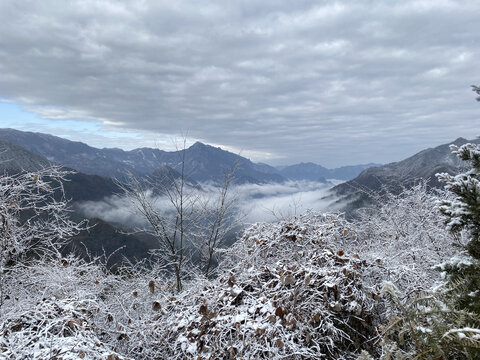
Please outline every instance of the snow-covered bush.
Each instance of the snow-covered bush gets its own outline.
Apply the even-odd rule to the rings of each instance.
[[[434,283],[441,280],[440,274],[434,267],[459,251],[458,246],[461,242],[446,229],[438,209],[438,200],[446,201],[449,197],[447,192],[434,189],[429,189],[425,181],[406,189],[398,195],[387,193],[382,196],[378,206],[374,208],[362,209],[358,220],[352,225],[357,233],[356,243],[352,243],[367,261],[377,263],[379,267],[373,268],[369,278],[379,285],[386,281],[392,282],[401,292],[408,294],[414,291],[429,289]]]
[[[85,222],[77,223],[70,220],[68,209],[68,201],[64,198],[63,183],[68,172],[56,167],[52,167],[33,172],[25,172],[12,175],[5,174],[0,176],[0,310],[5,299],[9,295],[5,278],[12,269],[23,261],[35,257],[50,255],[58,256],[60,247],[66,243],[70,237],[76,234],[85,227]]]
[[[213,281],[194,281],[182,292],[174,296],[156,295],[150,300],[157,304],[157,316],[152,318],[150,326],[142,326],[142,333],[152,341],[149,354],[151,359],[155,350],[157,358],[185,359],[243,358],[247,359],[304,358],[354,358],[361,348],[373,349],[373,338],[375,334],[375,297],[363,284],[362,272],[367,265],[358,255],[345,253],[339,245],[350,236],[344,221],[340,216],[309,213],[289,221],[272,224],[256,224],[246,231],[243,237],[226,254],[226,263],[222,264],[223,274]],[[132,323],[132,332],[139,328]]]
[[[64,258],[42,257],[14,267],[6,275],[5,282],[8,292],[0,311],[0,357],[11,359],[45,359],[49,358],[66,359],[120,359],[119,355],[102,338],[103,330],[106,326],[105,299],[115,281],[115,277],[107,275],[103,267],[93,263],[87,263],[73,256]]]
[[[429,289],[442,280],[441,272],[433,269],[433,264],[444,263],[443,271],[449,270],[446,260],[457,250],[453,243],[461,244],[457,237],[445,229],[436,207],[437,201],[452,201],[445,192],[430,193],[423,183],[398,195],[388,195],[378,209],[364,209],[362,219],[351,224],[340,215],[309,212],[286,221],[253,224],[232,247],[222,252],[223,261],[217,269],[218,277],[213,279],[193,274],[183,279],[180,293],[175,272],[167,271],[158,264],[120,268],[113,275],[98,258],[88,262],[73,256],[62,256],[55,247],[81,228],[68,220],[67,203],[60,197],[61,183],[54,187],[51,179],[61,180],[61,176],[42,174],[23,174],[3,187],[0,214],[5,220],[1,228],[4,247],[2,270],[2,299],[0,305],[0,358],[125,359],[350,359],[389,356],[408,358],[422,353],[434,356],[461,356],[461,350],[445,351],[466,339],[472,343],[478,335],[473,314],[455,308],[450,295],[465,284],[452,282],[448,288]],[[18,201],[9,198],[16,190]],[[21,257],[28,252],[36,256]],[[24,204],[16,211],[17,203]]]

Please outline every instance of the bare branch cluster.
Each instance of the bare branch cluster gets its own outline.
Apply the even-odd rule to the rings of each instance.
[[[185,143],[179,161],[179,172],[168,167],[164,168],[161,174],[156,174],[146,179],[137,179],[132,176],[129,185],[120,185],[138,213],[146,220],[147,226],[137,230],[149,233],[158,240],[159,248],[153,252],[159,261],[170,267],[175,274],[177,293],[183,289],[182,279],[191,276],[192,269],[197,269],[207,277],[211,275],[216,259],[217,251],[223,244],[227,235],[234,229],[238,222],[234,211],[235,197],[230,195],[232,183],[234,179],[235,168],[225,172],[225,179],[221,187],[203,188],[197,184],[190,182],[185,171]]]

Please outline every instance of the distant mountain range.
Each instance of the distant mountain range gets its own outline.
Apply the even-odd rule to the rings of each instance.
[[[463,165],[456,155],[452,154],[451,150],[449,146],[452,144],[459,146],[468,142],[473,143],[480,143],[480,139],[470,140],[459,138],[452,142],[424,150],[404,160],[387,164],[382,166],[368,168],[361,172],[357,177],[353,179],[333,187],[330,191],[336,199],[341,198],[336,202],[348,204],[343,208],[349,215],[356,209],[363,206],[369,202],[369,193],[378,193],[382,191],[388,191],[394,193],[398,193],[404,188],[409,188],[423,179],[427,181],[428,186],[435,188],[440,188],[445,185],[440,183],[434,174],[445,172],[452,174],[458,173]]]
[[[185,175],[192,181],[222,183],[225,173],[235,168],[235,182],[240,183],[260,183],[283,182],[287,180],[297,180],[324,181],[329,178],[334,178],[344,180],[352,179],[364,169],[375,164],[342,167],[338,169],[327,169],[317,164],[309,163],[276,168],[262,163],[255,163],[243,157],[219,148],[197,142],[187,149],[170,152],[149,148],[142,148],[126,151],[115,148],[108,148],[98,149],[79,142],[70,141],[62,138],[46,134],[20,131],[12,129],[0,129],[0,140],[12,143],[43,157],[48,160],[74,169],[85,174],[92,174],[124,181],[129,173],[139,177],[152,174],[163,167],[169,167],[177,172],[181,170],[183,155],[185,160]]]

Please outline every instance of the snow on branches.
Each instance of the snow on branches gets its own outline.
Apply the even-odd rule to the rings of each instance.
[[[352,225],[357,232],[357,249],[369,262],[377,263],[378,267],[372,269],[369,279],[381,285],[381,281],[391,281],[404,293],[428,288],[439,279],[439,273],[433,267],[458,252],[458,247],[454,244],[461,242],[446,229],[440,215],[437,204],[441,200],[446,202],[449,198],[447,192],[433,189],[429,189],[425,181],[420,183],[398,194],[386,193],[378,200],[379,206],[361,210],[359,219]]]
[[[14,175],[6,175],[0,176],[0,272],[23,256],[28,252],[52,251],[62,245],[72,236],[76,234],[84,227],[84,223],[77,224],[70,220],[68,213],[68,203],[64,196],[62,183],[68,173],[58,167],[52,167],[33,172],[27,172]]]

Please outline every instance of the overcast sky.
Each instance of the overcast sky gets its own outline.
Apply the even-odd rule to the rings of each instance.
[[[204,1],[117,0],[48,1],[1,0],[0,5],[0,126],[44,132],[86,142],[92,146],[129,148],[159,145],[167,150],[170,138],[186,133],[191,142],[198,140],[238,152],[256,161],[278,164],[312,161],[329,167],[370,162],[384,163],[403,159],[422,149],[450,141],[460,136],[471,138],[478,136],[480,107],[469,85],[479,83],[480,35],[479,27],[480,1],[409,0],[309,1],[300,0]]]

